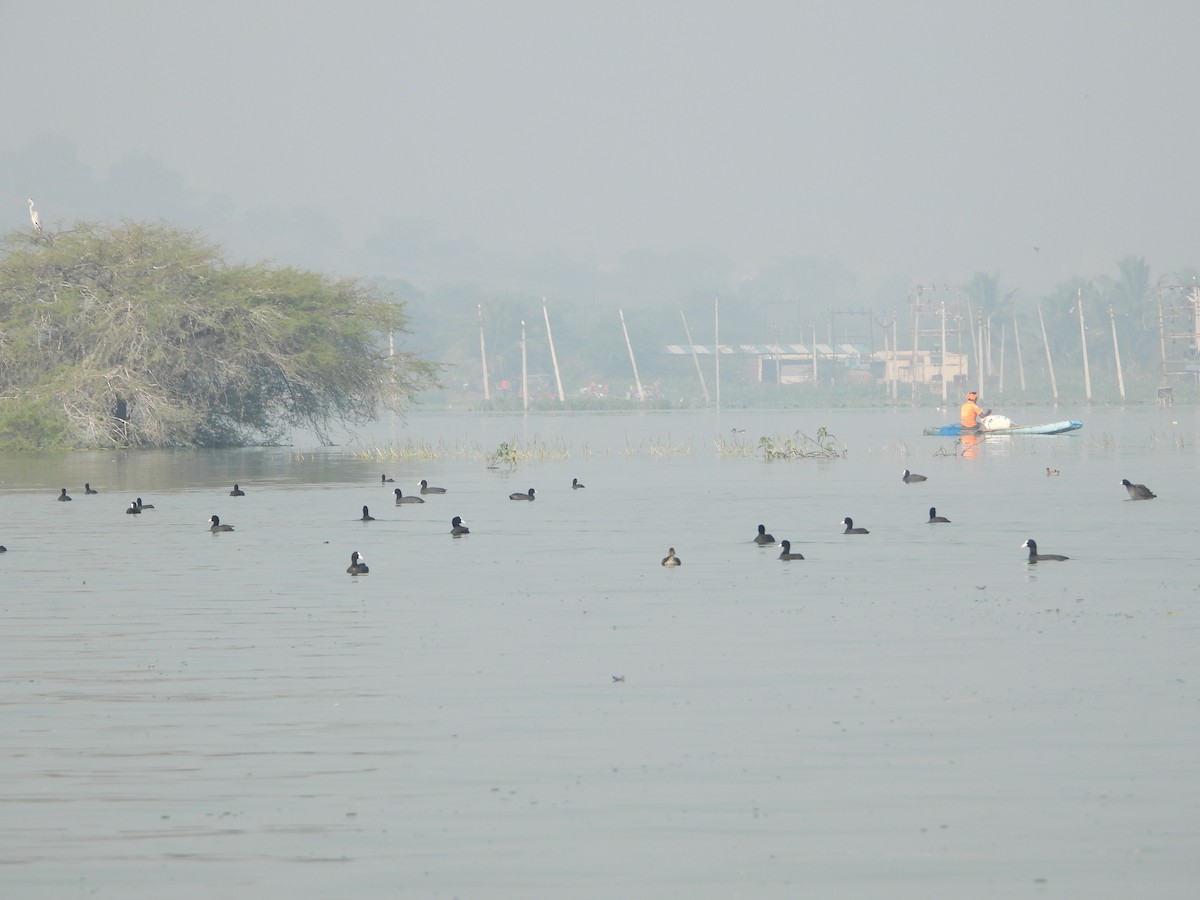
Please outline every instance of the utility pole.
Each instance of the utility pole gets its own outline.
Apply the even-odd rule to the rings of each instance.
[[[1110,322],[1112,333],[1114,353],[1120,397],[1123,401],[1126,397],[1124,381],[1116,327],[1115,324],[1115,317],[1112,305],[1109,304]]]
[[[705,399],[705,406],[709,406],[710,400],[699,359],[690,332],[683,310],[681,308],[680,312],[683,323],[685,334]]]
[[[913,316],[912,365],[910,370],[912,374],[911,385],[911,402],[914,407],[917,406],[918,400],[917,361],[918,345],[919,323],[919,306],[914,303],[913,310]]]
[[[482,370],[482,379],[485,401],[490,401],[490,383],[486,352],[482,314],[482,309],[481,304],[477,306],[477,310],[480,338],[480,346]]]
[[[893,368],[892,401],[898,400],[898,311],[894,305],[893,311],[892,326],[892,342]]]
[[[1049,375],[1051,383],[1053,399],[1056,406],[1058,401],[1058,394],[1051,354],[1040,304],[1038,304],[1037,308],[1042,337],[1047,360]]]
[[[1160,349],[1162,372],[1162,384],[1165,389],[1167,384],[1168,372],[1165,323],[1163,311],[1162,296],[1161,287],[1157,297],[1158,305],[1158,313],[1160,337]]]
[[[1090,405],[1092,398],[1089,363],[1086,339],[1086,335],[1082,300],[1081,289],[1077,289],[1077,303],[1081,337],[1081,341],[1085,387],[1086,400]]]
[[[1019,337],[1019,329],[1017,324],[1016,313],[1013,314],[1014,331],[1015,349],[1017,358],[1020,383],[1022,393],[1026,392],[1026,383]]]
[[[998,386],[998,394],[1003,395],[1004,391],[1004,371],[1006,340],[1006,323],[1001,322],[1002,326],[1000,348],[999,375]]]
[[[645,397],[628,332],[623,314],[623,310],[619,309],[619,313],[622,327],[630,359],[635,382],[636,389],[638,394],[639,402],[645,402]]]
[[[565,404],[565,398],[554,344],[552,336],[550,323],[545,298],[543,298],[543,310],[551,356],[552,364],[554,372],[559,400],[561,404]]]
[[[947,385],[945,375],[946,339],[946,309],[945,302],[943,299],[940,306],[941,322],[941,350],[939,356],[939,375],[941,383],[941,398],[944,405],[948,399],[947,390]]]
[[[720,377],[720,354],[719,331],[719,297],[714,297],[714,347],[715,367],[716,389],[716,409],[718,413],[721,408]]]
[[[529,407],[529,403],[527,373],[527,347],[526,338],[525,321],[521,320],[521,353],[522,375],[522,389],[523,409],[527,412]]]
[[[817,361],[817,342],[816,327],[814,323],[812,327],[812,373],[814,385],[819,387],[819,381]]]

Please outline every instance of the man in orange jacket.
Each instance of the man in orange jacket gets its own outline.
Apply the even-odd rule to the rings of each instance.
[[[990,415],[992,410],[983,411],[977,403],[978,395],[977,391],[971,391],[966,396],[966,402],[962,404],[960,411],[960,421],[962,428],[976,430],[980,429],[980,420]]]

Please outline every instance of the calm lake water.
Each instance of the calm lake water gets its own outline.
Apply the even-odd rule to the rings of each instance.
[[[954,420],[948,411],[869,411],[493,416],[414,414],[361,435],[364,446],[431,446],[431,458],[362,458],[349,447],[0,457],[3,721],[0,731],[0,896],[18,898],[730,897],[829,898],[1194,897],[1200,872],[1200,656],[1198,648],[1200,413],[1194,409],[1022,410],[1017,421],[1085,420],[1073,436],[990,439],[965,458],[950,439],[921,437],[921,427]],[[764,462],[757,440],[826,428],[847,446],[846,459]],[[482,455],[508,440],[538,449],[512,471],[487,469]],[[752,542],[759,522],[807,559],[788,563]],[[392,488],[415,494],[419,478],[449,489],[421,505],[395,506]],[[1147,483],[1159,499],[1131,503],[1119,479]],[[1028,565],[1023,540],[1071,560]],[[365,554],[370,576],[346,575],[351,550]],[[237,530],[213,536],[205,522],[214,512]],[[123,510],[138,495],[157,509],[132,517]],[[672,545],[685,563],[676,570],[658,564]],[[462,539],[448,534],[454,514],[473,529]],[[903,468],[929,476],[924,484],[902,484]],[[842,535],[846,515],[871,534]],[[534,486],[534,504],[507,499]],[[952,524],[928,525],[930,505]]]

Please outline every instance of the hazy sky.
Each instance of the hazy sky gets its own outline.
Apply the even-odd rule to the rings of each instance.
[[[834,256],[869,279],[905,275],[913,282],[966,280],[974,271],[1000,271],[1005,283],[1038,289],[1075,275],[1108,271],[1126,254],[1144,255],[1157,273],[1200,261],[1196,236],[1200,4],[1185,2],[806,3],[794,2],[353,2],[20,2],[0,0],[0,55],[6,67],[0,154],[20,151],[36,139],[61,135],[77,145],[82,162],[101,174],[131,153],[146,155],[182,176],[187,189],[230,203],[236,215],[295,207],[329,211],[349,244],[364,241],[388,219],[418,219],[500,251],[530,253],[553,247],[600,266],[631,249],[702,247],[725,251],[749,272],[772,257],[789,254]],[[71,206],[50,173],[0,172],[6,228],[27,226],[24,199],[35,196],[45,218]]]

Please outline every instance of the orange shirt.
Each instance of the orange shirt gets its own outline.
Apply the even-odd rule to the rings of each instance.
[[[982,409],[973,401],[968,400],[961,406],[960,415],[960,421],[963,428],[975,428],[977,424],[977,417],[982,413]]]

